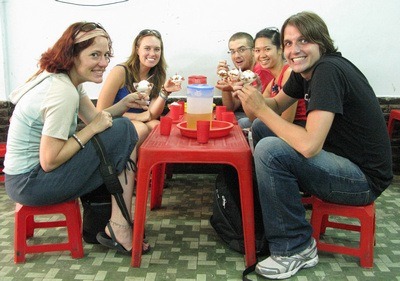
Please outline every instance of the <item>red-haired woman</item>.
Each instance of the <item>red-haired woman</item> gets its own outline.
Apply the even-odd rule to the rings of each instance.
[[[134,172],[128,165],[138,139],[136,130],[127,118],[112,118],[120,116],[130,108],[145,106],[146,101],[136,94],[128,95],[118,103],[102,111],[96,109],[81,84],[87,82],[102,83],[103,75],[112,55],[112,43],[108,34],[100,24],[86,22],[77,22],[68,27],[52,48],[43,53],[39,62],[40,70],[23,85],[12,92],[9,99],[16,105],[11,119],[8,136],[4,171],[6,175],[5,186],[8,195],[15,201],[25,205],[37,206],[54,204],[71,200],[86,194],[98,188],[104,182],[99,170],[100,161],[91,139],[96,133],[100,137],[118,173],[126,206],[131,206]],[[112,211],[109,226],[102,235],[111,241],[112,236],[115,240],[114,250],[129,253],[132,247],[132,230],[113,198],[112,200]],[[77,133],[77,116],[87,125]],[[148,249],[147,244],[144,250]]]

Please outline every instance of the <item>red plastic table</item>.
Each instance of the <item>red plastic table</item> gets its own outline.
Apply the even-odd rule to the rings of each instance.
[[[139,149],[138,168],[134,220],[133,243],[131,266],[140,268],[142,252],[142,246],[146,216],[146,211],[149,189],[150,176],[152,172],[151,189],[151,198],[150,209],[161,207],[165,167],[165,163],[176,163],[229,164],[236,168],[239,180],[245,250],[245,262],[247,267],[256,263],[254,220],[253,190],[252,179],[253,173],[252,156],[250,148],[240,127],[235,125],[226,137],[212,139],[206,144],[199,144],[196,139],[189,138],[182,136],[178,128],[173,124],[170,136],[164,136],[160,135],[159,126],[155,127]]]

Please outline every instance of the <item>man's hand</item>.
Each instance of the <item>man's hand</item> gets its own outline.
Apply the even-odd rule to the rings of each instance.
[[[245,85],[243,86],[239,84],[241,83],[237,83],[234,87],[234,95],[238,97],[240,100],[242,104],[243,108],[246,113],[257,117],[259,113],[263,110],[262,109],[266,107],[266,102],[265,104],[264,98],[257,88],[256,88],[250,84]]]
[[[229,91],[229,92],[233,90],[232,86],[225,80],[221,79],[222,80],[218,80],[216,85],[215,87],[220,90],[223,91]]]

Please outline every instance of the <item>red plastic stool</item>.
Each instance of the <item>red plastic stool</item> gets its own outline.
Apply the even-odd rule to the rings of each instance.
[[[56,251],[70,251],[72,258],[82,258],[84,255],[82,241],[82,231],[81,222],[82,224],[80,209],[78,200],[74,200],[67,202],[53,205],[43,206],[25,206],[18,203],[16,205],[15,215],[14,242],[14,263],[21,263],[25,262],[25,255],[28,253],[36,253]],[[64,243],[41,244],[27,245],[27,239],[34,236],[34,228],[53,228],[55,227],[66,227],[68,234],[68,242]],[[65,219],[54,221],[38,222],[33,218],[38,215],[49,215],[51,214],[63,214]]]
[[[388,123],[388,129],[389,137],[392,138],[393,131],[394,127],[394,122],[395,120],[400,121],[400,110],[398,110],[394,109],[390,111],[390,113]]]
[[[314,198],[315,197],[308,194],[304,193],[302,195],[301,201],[303,205],[308,205],[312,206]]]
[[[0,143],[0,158],[3,158],[4,159],[6,152],[6,143]],[[3,171],[3,166],[1,166],[0,169],[0,182],[4,182],[5,179]]]
[[[375,207],[374,203],[364,206],[356,206],[342,205],[325,202],[313,196],[313,207],[311,217],[311,223],[313,227],[313,236],[317,243],[317,249],[323,251],[331,252],[355,256],[360,257],[360,266],[367,268],[373,268],[373,262],[375,238]],[[360,232],[359,248],[330,244],[320,241],[320,235],[325,233],[326,227],[355,231]],[[329,216],[335,216],[353,218],[357,218],[361,225],[354,225],[329,221]]]

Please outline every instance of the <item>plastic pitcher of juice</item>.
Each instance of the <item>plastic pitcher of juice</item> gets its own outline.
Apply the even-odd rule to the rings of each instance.
[[[206,84],[191,84],[187,86],[187,112],[186,116],[187,124],[187,128],[196,129],[196,125],[198,120],[205,120],[212,121],[213,101],[213,93],[214,87]]]

